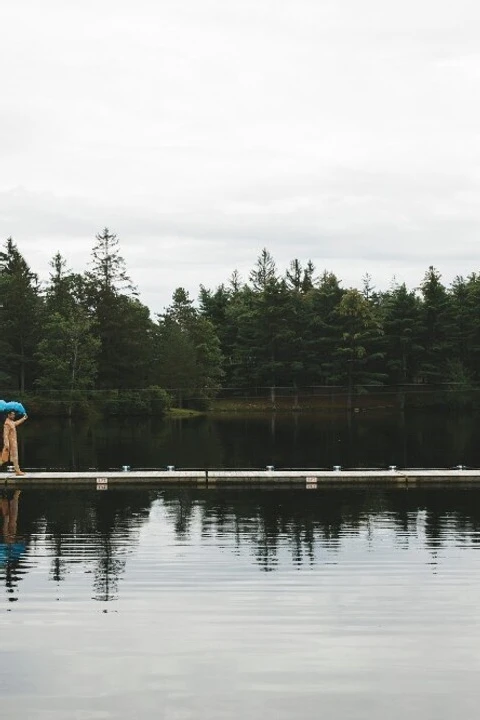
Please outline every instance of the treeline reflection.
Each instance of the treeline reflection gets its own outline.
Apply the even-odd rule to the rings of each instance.
[[[399,467],[453,467],[459,464],[480,468],[480,446],[478,442],[478,417],[474,414],[450,414],[419,412],[407,413],[384,413],[379,411],[356,414],[330,413],[311,415],[306,413],[229,415],[161,419],[111,418],[108,423],[66,422],[53,418],[49,420],[50,431],[46,436],[43,422],[32,420],[21,434],[21,455],[27,468],[50,468],[70,470],[109,469],[129,465],[133,468],[163,468],[170,464],[180,468],[263,468],[270,463],[279,468],[330,468],[335,465],[352,468],[385,468],[393,464]]]
[[[3,491],[1,499],[2,533],[0,548],[0,581],[5,587],[8,600],[15,601],[22,578],[33,569],[46,563],[48,578],[59,585],[74,571],[86,574],[94,599],[104,601],[116,599],[119,594],[119,583],[129,557],[138,547],[140,533],[147,523],[163,523],[178,542],[209,545],[213,542],[239,550],[248,549],[254,563],[262,570],[272,571],[287,562],[299,566],[320,562],[325,555],[333,561],[342,548],[345,538],[374,534],[376,523],[385,520],[398,548],[408,548],[411,543],[424,545],[435,556],[444,545],[478,543],[480,538],[480,487],[422,488],[370,487],[333,487],[307,491],[302,489],[230,489],[226,490],[177,488],[156,490],[77,491],[49,490]],[[231,563],[237,561],[233,552]]]
[[[259,565],[267,571],[278,565],[280,549],[288,549],[292,561],[300,565],[316,561],[319,549],[335,553],[341,549],[342,537],[371,532],[374,521],[388,516],[388,525],[395,535],[397,545],[407,546],[409,542],[422,540],[427,548],[437,548],[448,542],[480,542],[480,487],[433,488],[335,487],[313,490],[234,490],[194,492],[163,491],[162,498],[178,538],[187,539],[193,530],[193,522],[198,511],[202,537],[234,538],[237,546],[250,546]]]
[[[49,563],[48,572],[49,578],[58,584],[66,580],[69,573],[80,566],[84,572],[92,576],[93,598],[97,600],[111,600],[118,596],[118,581],[124,570],[127,557],[137,545],[138,537],[142,524],[148,520],[150,509],[155,493],[130,491],[114,492],[47,490],[49,491],[28,490],[17,492],[17,515],[14,532],[3,532],[0,547],[0,581],[5,584],[9,601],[17,600],[16,590],[24,575],[47,559]],[[2,514],[6,499],[12,497],[14,491],[6,489],[3,493]],[[12,553],[12,547],[23,547],[22,553]],[[5,529],[7,523],[3,514],[3,525]]]

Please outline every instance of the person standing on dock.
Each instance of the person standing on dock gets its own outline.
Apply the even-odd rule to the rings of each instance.
[[[25,422],[28,417],[26,414],[18,420],[15,420],[15,411],[10,411],[7,415],[4,425],[3,436],[3,443],[2,462],[5,462],[9,458],[13,465],[15,473],[17,476],[26,474],[20,470],[18,454],[17,431],[17,427]]]

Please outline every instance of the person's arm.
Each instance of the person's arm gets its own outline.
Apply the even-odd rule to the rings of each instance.
[[[22,418],[18,420],[13,423],[16,426],[18,426],[22,424],[28,419],[28,415],[26,413]]]
[[[9,450],[9,437],[8,422],[7,420],[4,424],[3,435],[3,445],[5,449]]]

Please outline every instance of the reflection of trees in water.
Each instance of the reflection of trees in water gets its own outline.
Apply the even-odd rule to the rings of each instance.
[[[200,540],[232,546],[232,539],[237,550],[248,548],[257,564],[266,571],[276,570],[284,561],[287,552],[296,566],[333,561],[346,536],[374,538],[376,521],[388,515],[388,527],[394,532],[397,548],[407,547],[412,541],[424,543],[434,557],[448,543],[478,543],[480,538],[480,487],[429,488],[360,487],[323,488],[307,492],[299,489],[216,489],[200,490],[185,487],[151,491],[120,490],[103,492],[80,490],[25,490],[20,496],[17,532],[5,543],[14,549],[17,540],[21,540],[23,550],[6,550],[0,572],[9,597],[15,600],[20,580],[38,562],[37,555],[52,558],[48,576],[56,583],[62,583],[75,566],[93,575],[94,599],[106,601],[118,596],[118,580],[124,571],[127,558],[136,545],[141,527],[147,521],[153,500],[161,499],[166,524],[172,525],[178,540],[185,541],[194,531],[200,533]]]
[[[115,417],[106,422],[65,421],[50,419],[50,431],[46,436],[43,426],[37,423],[29,427],[27,450],[27,465],[34,459],[35,467],[62,468],[69,470],[85,470],[89,468],[120,468],[124,463],[136,468],[163,467],[169,464],[185,467],[200,467],[221,466],[223,459],[223,450],[215,425],[202,418],[175,418]]]
[[[73,566],[80,565],[88,572],[92,572],[94,577],[93,583],[95,600],[111,600],[117,595],[118,579],[125,567],[126,558],[135,545],[141,526],[148,518],[152,497],[147,491],[132,492],[62,491],[57,490],[41,491],[23,491],[19,509],[18,530],[35,551],[36,546],[45,545],[46,554],[52,559],[49,577],[57,583],[64,581]],[[33,565],[35,556],[34,552],[21,556],[17,563],[14,577],[10,563],[5,570],[5,579],[10,588],[16,588],[18,581]]]
[[[426,546],[432,550],[453,541],[457,543],[473,542],[478,544],[480,537],[480,487],[435,487],[397,488],[381,486],[350,487],[323,488],[313,491],[275,489],[271,490],[250,489],[166,490],[161,492],[167,516],[172,522],[178,537],[183,539],[189,535],[197,506],[202,538],[216,537],[220,539],[234,538],[236,546],[251,546],[256,560],[264,570],[274,570],[278,565],[281,548],[288,548],[293,562],[297,565],[316,562],[321,551],[328,558],[340,549],[342,536],[364,533],[371,539],[374,521],[387,513],[399,547],[406,547],[413,538],[424,537]]]
[[[167,516],[172,522],[178,537],[182,539],[189,535],[197,506],[202,537],[235,538],[236,547],[252,545],[254,557],[264,570],[274,569],[278,565],[280,548],[286,545],[290,550],[293,561],[300,566],[305,562],[313,563],[315,559],[315,548],[321,545],[327,549],[335,549],[343,528],[348,525],[350,531],[360,531],[365,512],[366,498],[359,495],[357,508],[351,506],[352,498],[348,493],[341,496],[334,490],[325,493],[309,492],[307,503],[304,491],[276,489],[272,491],[254,489],[238,490],[234,489],[198,491],[185,489],[181,491],[167,490],[161,492]]]
[[[175,532],[178,538],[182,539],[188,536],[196,505],[195,499],[191,491],[186,488],[174,491],[175,501],[165,503],[165,512],[168,520],[169,518],[174,526]]]
[[[284,413],[214,414],[192,418],[111,417],[107,422],[75,421],[49,418],[49,432],[45,433],[44,422],[31,419],[20,436],[21,454],[26,466],[63,468],[67,469],[118,468],[125,464],[135,467],[164,467],[170,464],[185,468],[264,468],[268,463],[278,467],[329,468],[333,466],[385,468],[392,464],[402,467],[447,467],[461,464],[480,467],[480,447],[477,441],[478,417],[471,413],[443,413],[423,410],[401,413],[376,411],[352,414],[343,412],[313,413]]]
[[[127,556],[133,549],[139,534],[141,522],[148,518],[150,503],[145,507],[136,493],[129,493],[129,502],[125,503],[124,493],[107,493],[102,494],[99,502],[95,504],[94,535],[96,561],[94,583],[95,599],[106,601],[114,599],[118,592],[118,579],[124,570]]]

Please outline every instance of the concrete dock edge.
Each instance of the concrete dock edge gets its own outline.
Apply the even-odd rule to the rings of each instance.
[[[16,476],[10,473],[0,474],[0,484],[9,487],[31,487],[37,485],[62,486],[83,486],[96,487],[131,486],[187,484],[214,487],[230,485],[241,486],[283,486],[288,485],[305,486],[311,489],[324,485],[337,484],[427,484],[438,483],[447,485],[461,483],[471,483],[480,482],[480,469],[412,469],[390,470],[317,470],[313,469],[239,470],[213,470],[209,469],[169,470],[100,471],[75,472],[38,470],[27,471],[26,476]]]

